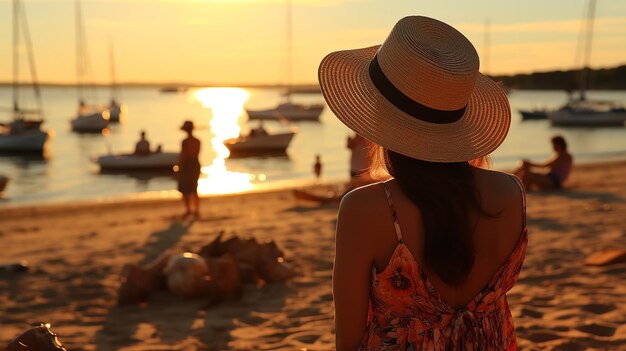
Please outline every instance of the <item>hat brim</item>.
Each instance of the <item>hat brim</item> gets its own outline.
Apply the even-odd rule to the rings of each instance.
[[[496,83],[484,75],[479,75],[463,116],[456,122],[440,124],[426,122],[405,113],[384,98],[374,85],[369,75],[369,64],[380,46],[366,48],[334,52],[325,57],[320,64],[319,72],[319,81],[325,100],[338,119],[351,129],[373,142],[385,148],[417,159],[434,162],[461,162],[479,158],[490,154],[504,141],[510,126],[511,112],[507,96],[503,89]]]

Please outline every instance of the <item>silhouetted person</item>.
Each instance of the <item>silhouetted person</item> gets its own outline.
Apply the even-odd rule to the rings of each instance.
[[[356,135],[352,137],[348,137],[347,142],[347,148],[351,149],[350,168],[350,174],[351,178],[354,178],[364,174],[368,171],[370,165],[370,161],[369,150],[370,142],[359,134],[354,134]]]
[[[141,131],[140,135],[140,139],[136,144],[134,154],[137,155],[146,155],[150,154],[150,145],[146,138],[146,134],[145,131]]]
[[[192,133],[194,126],[192,121],[185,121],[181,129],[187,133],[187,138],[183,140],[181,150],[179,163],[178,188],[182,195],[186,210],[185,215],[199,216],[199,197],[197,192],[198,180],[200,173],[200,163],[198,158],[200,150],[200,140],[194,137]]]
[[[316,176],[317,179],[319,179],[321,175],[322,169],[321,159],[320,155],[316,155],[316,161],[314,165],[314,172]]]
[[[515,173],[522,181],[526,189],[530,189],[530,187],[535,186],[541,189],[560,189],[570,173],[573,165],[573,158],[567,149],[567,144],[565,140],[562,136],[558,135],[551,139],[553,149],[555,153],[553,157],[543,163],[534,163],[528,160],[522,160],[522,165]],[[535,172],[534,168],[547,168],[549,172]]]

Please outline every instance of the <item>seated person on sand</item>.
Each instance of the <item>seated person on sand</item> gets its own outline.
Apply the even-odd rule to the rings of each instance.
[[[526,160],[522,160],[522,165],[515,173],[522,181],[526,189],[529,190],[533,187],[537,187],[540,189],[560,189],[569,175],[573,165],[573,158],[567,149],[567,144],[565,140],[562,136],[554,136],[551,140],[555,155],[547,161],[543,163],[536,163]],[[546,172],[536,172],[535,168],[543,168],[549,170]]]
[[[146,138],[146,134],[145,131],[141,131],[140,138],[140,139],[136,144],[135,150],[134,153],[136,155],[148,155],[151,153],[150,150],[150,145]]]

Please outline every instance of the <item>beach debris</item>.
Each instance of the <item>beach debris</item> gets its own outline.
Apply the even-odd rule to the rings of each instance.
[[[19,273],[28,271],[29,269],[28,263],[25,261],[21,261],[17,262],[12,262],[0,265],[0,272],[11,273]]]
[[[595,253],[585,259],[585,264],[591,266],[604,266],[614,264],[622,263],[626,263],[626,250],[622,249],[610,249]]]
[[[181,298],[188,298],[203,296],[207,298],[213,303],[241,298],[244,283],[255,283],[261,282],[276,283],[285,282],[294,276],[293,270],[284,262],[283,253],[273,240],[260,243],[255,238],[241,239],[237,235],[223,241],[224,232],[220,232],[214,240],[200,249],[198,253],[166,251],[146,266],[128,265],[124,268],[122,282],[118,291],[118,304],[132,304],[146,302],[154,291],[168,289]]]
[[[43,323],[38,326],[30,329],[21,334],[8,344],[4,351],[25,351],[29,350],[44,351],[67,351],[58,339],[56,334],[53,333],[50,329],[50,324],[43,324]]]
[[[208,286],[211,279],[209,275],[209,268],[206,261],[198,255],[190,252],[185,252],[181,254],[172,255],[169,259],[167,264],[164,269],[164,272],[167,277],[167,285],[170,291],[182,298],[191,298],[199,295],[204,292],[208,292]]]
[[[204,257],[219,257],[228,253],[232,255],[239,264],[242,269],[249,273],[251,268],[255,277],[271,283],[278,282],[284,282],[293,277],[293,271],[284,264],[283,253],[272,239],[261,244],[254,238],[246,239],[242,239],[236,236],[224,241],[222,239],[224,233],[222,232],[209,244],[205,246],[200,250],[199,254]]]
[[[172,253],[171,251],[166,251],[159,256],[151,263],[144,267],[138,265],[130,264],[125,266],[122,273],[123,278],[118,293],[118,304],[130,304],[144,302],[148,300],[150,294],[155,291],[167,289],[167,282],[164,269]]]

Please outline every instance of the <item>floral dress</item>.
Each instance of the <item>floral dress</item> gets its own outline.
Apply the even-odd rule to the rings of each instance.
[[[516,284],[524,260],[527,244],[527,234],[524,208],[524,229],[516,246],[508,258],[484,288],[463,309],[455,309],[448,304],[437,291],[420,268],[410,251],[403,242],[398,220],[387,185],[383,184],[392,212],[398,243],[387,267],[379,274],[372,268],[370,306],[367,329],[358,350],[452,350],[456,351],[501,350],[517,350],[516,339],[512,317],[505,294]],[[522,191],[521,183],[515,178]]]

